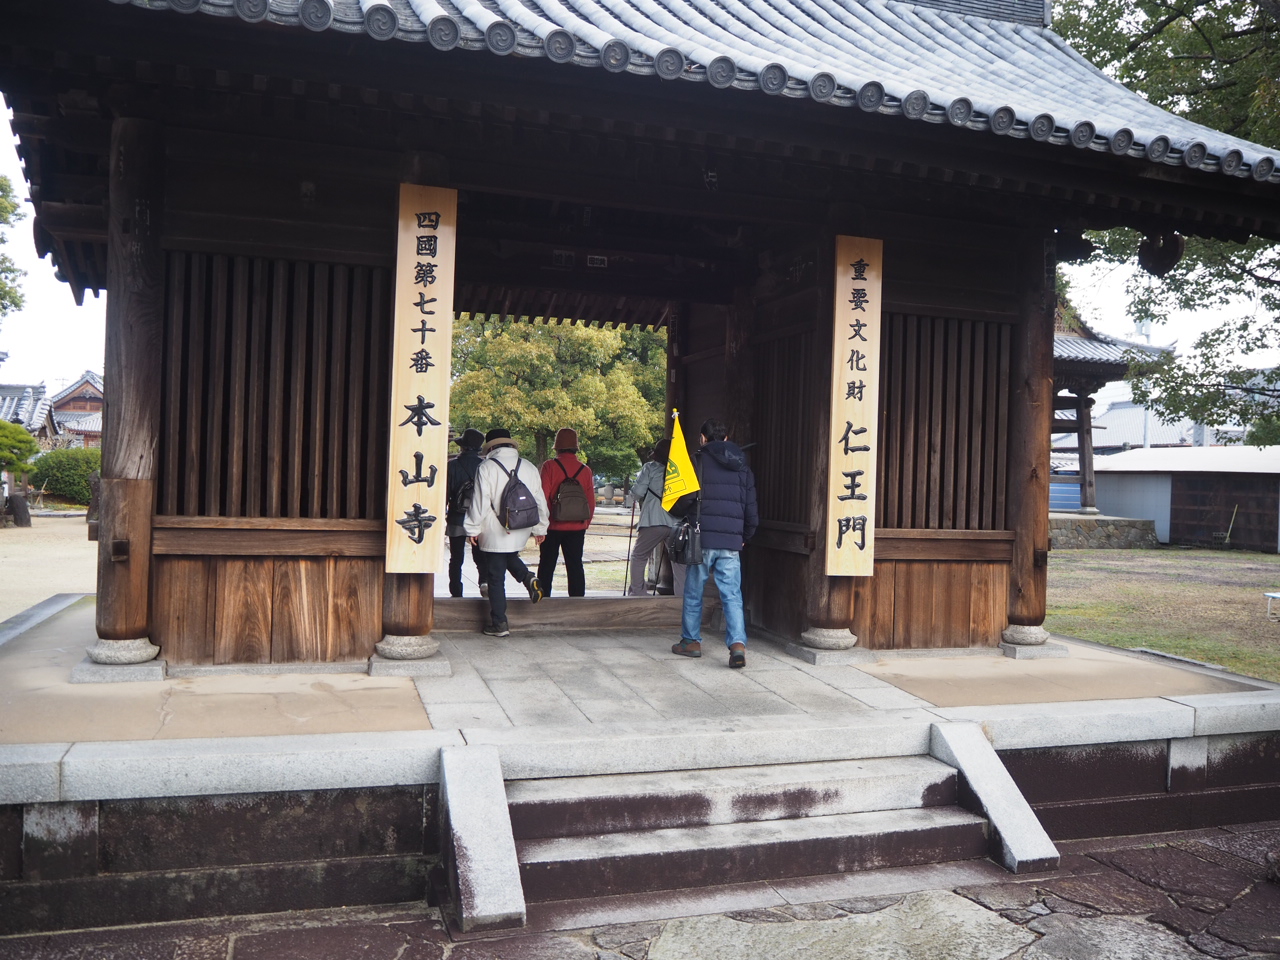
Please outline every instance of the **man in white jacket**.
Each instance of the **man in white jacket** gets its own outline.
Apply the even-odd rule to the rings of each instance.
[[[491,622],[482,632],[501,638],[509,635],[505,581],[508,570],[525,586],[532,601],[536,602],[543,596],[536,577],[518,556],[531,534],[540,545],[548,529],[549,513],[537,466],[519,457],[518,449],[508,430],[499,428],[488,431],[482,452],[487,457],[477,470],[474,493],[464,521],[464,532],[480,552],[480,561],[487,565],[488,588]],[[499,519],[502,495],[512,473],[529,489],[537,505],[538,521],[534,527],[507,531]]]

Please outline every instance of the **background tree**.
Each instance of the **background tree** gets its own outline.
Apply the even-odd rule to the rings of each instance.
[[[7,254],[0,252],[0,317],[21,308],[24,302],[18,281],[24,274]],[[0,175],[0,246],[7,242],[4,229],[13,225],[24,218],[25,214],[21,209],[11,183],[7,177]]]
[[[552,325],[465,318],[455,324],[450,420],[454,429],[508,427],[526,455],[539,462],[547,458],[557,429],[568,427],[578,430],[580,447],[598,477],[620,479],[637,470],[641,454],[662,434],[664,405],[665,332],[609,330],[571,325]]]
[[[1061,0],[1055,6],[1055,28],[1093,62],[1155,104],[1213,128],[1275,148],[1280,139],[1280,0]],[[1217,310],[1225,321],[1198,339],[1184,356],[1131,357],[1131,377],[1135,402],[1149,406],[1166,422],[1186,417],[1210,426],[1261,421],[1280,412],[1280,370],[1257,371],[1249,358],[1280,345],[1280,246],[1256,239],[1244,244],[1188,238],[1183,260],[1161,280],[1136,270],[1139,233],[1123,229],[1091,236],[1101,246],[1095,260],[1133,266],[1128,311],[1136,323],[1164,321],[1173,310]]]
[[[35,438],[19,424],[0,420],[0,472],[17,473],[30,468],[30,459],[39,452],[39,445]]]

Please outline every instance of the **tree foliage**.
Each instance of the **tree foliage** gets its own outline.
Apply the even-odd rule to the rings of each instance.
[[[464,318],[455,323],[450,420],[454,429],[507,427],[525,455],[540,462],[548,456],[556,431],[566,426],[578,431],[580,448],[598,477],[623,478],[638,469],[641,454],[661,436],[665,398],[665,332],[608,330],[589,327]]]
[[[23,306],[24,300],[18,281],[25,274],[6,253],[0,252],[0,318]],[[20,207],[11,182],[6,176],[0,176],[0,246],[7,242],[4,230],[24,218],[25,214]]]
[[[1055,28],[1089,59],[1154,103],[1205,125],[1273,148],[1280,144],[1280,0],[1062,0],[1055,8]],[[1242,244],[1190,237],[1181,263],[1160,280],[1133,270],[1128,286],[1128,312],[1135,322],[1162,322],[1175,310],[1214,310],[1224,318],[1221,325],[1200,337],[1183,356],[1131,357],[1131,374],[1136,402],[1149,406],[1166,422],[1185,417],[1216,427],[1233,422],[1254,423],[1280,411],[1280,371],[1259,371],[1255,358],[1263,351],[1280,347],[1280,246],[1258,239]],[[1092,236],[1101,249],[1094,259],[1135,267],[1140,234],[1122,229]]]
[[[41,456],[35,463],[31,482],[38,488],[43,488],[50,494],[66,498],[78,504],[88,504],[91,498],[90,474],[101,469],[101,450],[89,448],[75,448],[50,451]]]
[[[28,465],[31,458],[39,452],[39,445],[35,438],[19,424],[0,420],[0,471],[15,471]]]

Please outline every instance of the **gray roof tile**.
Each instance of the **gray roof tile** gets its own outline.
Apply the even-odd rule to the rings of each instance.
[[[554,61],[662,77],[813,99],[890,115],[1125,156],[1279,183],[1274,150],[1209,129],[1163,110],[1106,76],[1045,25],[1042,0],[724,0],[113,0],[153,9],[170,9],[345,32],[430,43],[438,49],[488,50],[499,55],[547,56]]]

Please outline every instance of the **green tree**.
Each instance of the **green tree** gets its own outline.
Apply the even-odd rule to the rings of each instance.
[[[7,254],[0,252],[0,318],[23,306],[24,300],[18,281],[24,274]],[[20,207],[10,180],[4,176],[0,176],[0,228],[8,228],[24,218],[25,214]],[[0,229],[0,246],[7,242],[4,230]]]
[[[39,445],[33,436],[19,424],[0,420],[0,471],[20,472],[24,468],[29,468],[31,458],[39,452]]]
[[[578,431],[580,447],[598,477],[620,478],[637,470],[641,453],[654,443],[663,431],[665,340],[664,332],[610,330],[581,326],[499,321],[463,317],[455,325],[450,419],[454,429],[507,427],[520,445],[523,453],[539,462],[547,458],[557,429],[568,426]]]
[[[1055,6],[1055,28],[1089,59],[1157,105],[1210,127],[1271,147],[1280,144],[1280,0],[1063,0]],[[1280,246],[1256,238],[1244,244],[1190,237],[1182,261],[1160,280],[1134,270],[1128,286],[1128,312],[1135,322],[1162,322],[1175,310],[1215,310],[1225,317],[1223,324],[1199,338],[1183,356],[1131,357],[1131,377],[1136,402],[1151,406],[1166,421],[1187,417],[1215,427],[1234,422],[1254,423],[1280,411],[1280,371],[1259,371],[1249,358],[1280,345]],[[1135,266],[1141,234],[1120,229],[1091,236],[1101,249],[1094,259]]]
[[[1245,442],[1258,447],[1280,445],[1280,418],[1272,416],[1262,419],[1251,425],[1245,438]]]

